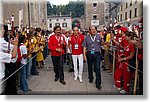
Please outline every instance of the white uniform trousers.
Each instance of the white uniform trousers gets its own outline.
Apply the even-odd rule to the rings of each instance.
[[[74,76],[77,77],[82,78],[83,68],[83,54],[79,54],[81,55],[72,55],[73,62],[74,66]],[[78,71],[77,64],[77,58],[79,62],[79,69]]]

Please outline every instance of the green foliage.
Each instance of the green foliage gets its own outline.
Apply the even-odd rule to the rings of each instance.
[[[47,3],[47,14],[50,15],[59,15],[61,11],[62,16],[63,15],[70,15],[70,12],[72,14],[72,18],[81,17],[83,14],[84,16],[84,2],[82,1],[75,1],[77,2],[73,1],[69,2],[69,4],[65,5],[55,5],[51,4],[48,0]]]

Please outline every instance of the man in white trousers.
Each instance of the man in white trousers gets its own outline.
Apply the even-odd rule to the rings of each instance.
[[[72,50],[72,56],[74,67],[74,80],[76,81],[78,77],[79,79],[79,80],[82,84],[83,80],[82,76],[83,70],[83,49],[82,44],[84,40],[84,36],[83,35],[79,33],[79,28],[78,27],[74,27],[73,29],[73,33],[70,38],[69,43],[70,46]],[[77,59],[79,63],[79,69],[76,67],[78,66]]]

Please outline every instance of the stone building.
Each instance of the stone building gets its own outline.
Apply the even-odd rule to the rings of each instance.
[[[105,10],[105,26],[108,27],[113,27],[113,26],[117,21],[118,10],[117,7],[121,2],[123,0],[105,0],[105,8],[104,6]]]
[[[85,28],[87,29],[90,25],[94,25],[98,27],[98,28],[102,28],[104,25],[104,0],[85,0]]]
[[[120,24],[124,24],[122,25],[128,26],[128,23],[133,24],[134,24],[138,25],[138,21],[142,18],[143,14],[143,1],[141,0],[121,0],[123,1],[119,4],[121,5],[118,5],[118,15],[117,19],[118,17],[118,23]]]
[[[22,27],[27,27],[25,26],[32,27],[43,27],[41,28],[46,29],[47,27],[47,22],[46,24],[47,18],[47,9],[46,0],[26,0],[20,1],[16,0],[10,1],[12,0],[2,0],[2,2],[3,8],[2,6],[3,14],[3,21],[6,25],[8,22],[7,18],[8,19],[10,20],[10,19],[13,13],[14,17],[14,26],[18,26],[21,30]]]
[[[53,30],[53,29],[55,26],[59,26],[63,29],[68,30],[72,29],[72,19],[70,15],[57,15],[53,16],[48,16],[47,20],[48,30],[54,31]]]

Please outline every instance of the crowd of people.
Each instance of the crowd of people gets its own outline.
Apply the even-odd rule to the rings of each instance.
[[[28,85],[28,78],[32,75],[39,75],[38,69],[44,68],[44,60],[49,54],[51,57],[54,69],[54,81],[56,82],[58,81],[64,85],[68,84],[65,80],[64,70],[63,63],[67,64],[69,67],[68,72],[73,72],[74,74],[73,80],[75,81],[79,80],[80,84],[84,81],[83,77],[84,63],[87,63],[88,67],[88,75],[89,83],[93,83],[95,80],[95,86],[99,91],[102,88],[101,83],[102,83],[101,76],[101,70],[107,71],[111,75],[113,75],[114,79],[114,87],[119,90],[120,94],[129,94],[131,85],[135,79],[135,77],[138,77],[138,86],[139,94],[143,95],[143,32],[143,27],[139,28],[138,26],[134,26],[130,29],[119,25],[113,28],[108,28],[100,31],[94,26],[90,26],[87,31],[82,31],[76,26],[71,30],[66,31],[59,26],[54,27],[53,31],[47,31],[40,28],[28,28],[24,27],[22,31],[13,30],[9,31],[7,26],[1,24],[0,29],[0,75],[1,89],[1,94],[12,95],[16,95],[18,90],[22,90],[23,92],[27,92],[32,91]],[[136,69],[137,67],[138,71],[138,76],[135,75]]]
[[[35,28],[28,28],[24,27],[22,31],[18,31],[17,27],[16,29],[15,27],[14,30],[8,30],[8,26],[4,25],[1,25],[0,34],[1,35],[0,40],[1,38],[0,45],[0,50],[1,55],[0,60],[0,65],[1,87],[1,94],[12,95],[16,95],[18,90],[22,90],[23,92],[27,92],[32,91],[28,86],[28,81],[27,79],[32,75],[39,75],[39,73],[38,69],[40,68],[40,69],[44,68],[44,60],[47,56],[49,53],[47,46],[47,35],[46,31],[39,28],[33,29]]]

